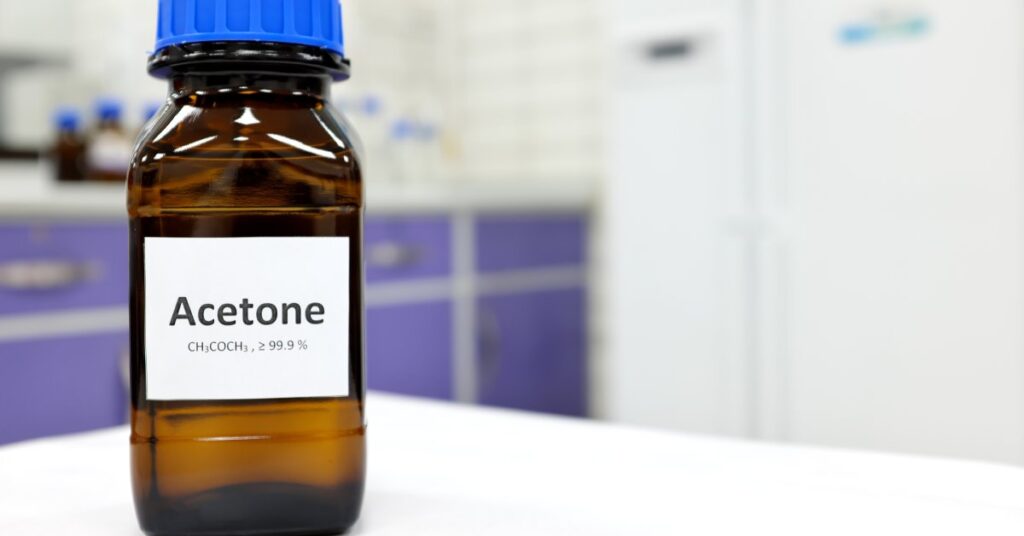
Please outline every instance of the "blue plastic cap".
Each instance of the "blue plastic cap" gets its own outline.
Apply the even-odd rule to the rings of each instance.
[[[344,55],[341,0],[159,0],[159,17],[155,50],[158,51],[169,46],[191,43],[217,41],[248,41],[296,44],[317,47]]]
[[[62,107],[57,110],[54,115],[54,122],[58,129],[66,131],[77,131],[80,124],[80,115],[77,109],[67,107]]]
[[[122,104],[118,101],[113,99],[100,99],[96,101],[95,108],[95,113],[100,120],[107,120],[116,121],[121,119],[123,108]]]

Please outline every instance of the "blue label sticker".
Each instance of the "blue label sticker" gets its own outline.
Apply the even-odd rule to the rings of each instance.
[[[914,38],[923,36],[929,32],[931,24],[927,15],[917,12],[900,12],[888,10],[880,10],[862,19],[842,25],[838,32],[838,38],[841,43],[848,45],[859,45],[877,41]]]

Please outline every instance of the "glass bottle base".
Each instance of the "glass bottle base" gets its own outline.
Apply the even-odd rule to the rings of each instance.
[[[137,504],[140,524],[145,533],[151,536],[258,536],[262,535],[309,536],[345,534],[358,519],[364,489],[360,484],[327,489],[286,483],[256,483],[229,486],[178,499],[149,498]]]

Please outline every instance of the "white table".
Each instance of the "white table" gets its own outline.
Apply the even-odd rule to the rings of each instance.
[[[1024,469],[989,464],[752,443],[629,428],[371,394],[369,401],[370,472],[364,515],[353,534],[378,536],[485,535],[759,535],[1016,535],[1024,534]],[[126,428],[0,448],[0,535],[38,535],[113,536],[138,534],[130,498]]]

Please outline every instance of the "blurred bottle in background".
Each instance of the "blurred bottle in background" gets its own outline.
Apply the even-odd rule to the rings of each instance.
[[[87,156],[88,178],[95,181],[108,182],[120,182],[125,180],[133,141],[126,131],[122,124],[123,107],[119,101],[111,99],[100,99],[96,105],[97,124],[87,142]]]
[[[55,179],[60,182],[79,182],[85,179],[86,174],[85,165],[85,156],[86,146],[80,131],[81,119],[79,112],[72,108],[61,108],[56,112],[54,119],[57,132],[55,142],[51,150],[50,156],[53,164],[53,171]]]
[[[443,139],[442,118],[419,112],[416,106],[399,106],[392,103],[391,98],[383,97],[377,93],[367,93],[360,96],[336,99],[336,104],[350,119],[360,133],[362,145],[372,165],[365,174],[368,179],[374,181],[383,180],[399,182],[442,180],[450,174],[446,166]]]
[[[436,181],[444,178],[442,140],[442,131],[436,123],[426,120],[421,120],[417,126],[415,134],[419,179],[426,181]]]
[[[335,99],[335,104],[348,118],[358,132],[361,144],[366,154],[366,161],[373,162],[372,167],[364,172],[367,179],[372,180],[391,179],[394,175],[393,166],[390,159],[389,146],[390,137],[387,119],[385,115],[383,99],[375,94],[368,94],[361,96]]]
[[[392,122],[386,146],[384,150],[387,156],[386,160],[392,163],[391,178],[404,182],[413,181],[432,181],[442,179],[444,175],[441,136],[440,128],[434,123],[410,117],[400,117]]]
[[[415,148],[416,126],[412,119],[401,117],[392,122],[389,135],[387,150],[390,154],[388,159],[393,165],[391,178],[403,181],[408,181],[416,179],[419,169]]]

